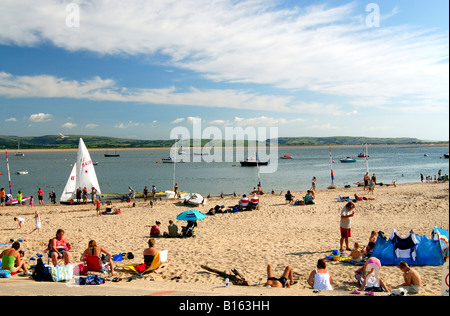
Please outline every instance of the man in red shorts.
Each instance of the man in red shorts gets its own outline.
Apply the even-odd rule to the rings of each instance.
[[[354,215],[354,210],[356,206],[353,202],[349,201],[344,207],[341,211],[340,228],[341,237],[340,240],[340,252],[344,251],[343,250],[343,246],[344,240],[346,245],[346,250],[350,251],[348,238],[351,237],[351,219]]]

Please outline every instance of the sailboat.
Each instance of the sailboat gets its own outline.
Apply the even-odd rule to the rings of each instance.
[[[72,204],[74,200],[76,193],[76,189],[80,187],[82,188],[86,187],[90,191],[93,186],[97,191],[97,195],[101,194],[100,188],[94,167],[92,160],[83,140],[80,138],[78,147],[77,158],[76,162],[73,167],[67,182],[60,199],[60,204]]]
[[[104,153],[104,157],[120,157],[120,154],[117,154],[117,153],[115,149],[114,154],[110,154],[109,151],[105,154]]]
[[[14,199],[12,193],[12,189],[10,172],[8,156],[8,152],[6,148],[5,150],[6,158],[7,169],[9,184],[10,193],[8,194],[6,194],[7,199],[6,200],[5,205],[14,205],[19,204],[18,199]],[[25,202],[31,198],[32,197],[28,196],[26,197],[22,197],[22,198],[21,202]]]
[[[20,141],[18,141],[18,148],[16,153],[15,156],[21,156],[21,157],[25,156],[23,152],[20,152]]]
[[[332,181],[330,185],[329,184],[328,189],[335,189],[339,188],[334,184],[334,175],[332,165],[333,163],[331,151],[331,145],[329,149],[330,155],[330,161],[331,177]]]
[[[162,158],[163,162],[168,162],[173,163],[174,168],[173,169],[173,179],[172,188],[176,189],[175,188],[176,180],[176,164],[182,162],[180,163],[184,163],[185,162],[181,159],[182,160],[177,160],[177,150],[174,148],[171,149],[174,151],[174,160],[170,155],[168,159],[163,159]],[[165,192],[167,200],[168,199],[172,199],[177,198],[176,194],[174,190],[166,190]],[[189,199],[192,197],[186,192],[178,192],[178,197],[182,199]],[[178,136],[177,134],[177,138],[175,141],[174,146],[177,144],[178,140]],[[182,138],[181,141],[183,142]]]

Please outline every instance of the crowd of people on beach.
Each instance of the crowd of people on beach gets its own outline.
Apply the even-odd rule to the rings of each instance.
[[[370,287],[368,291],[377,290],[389,292],[390,290],[380,276],[381,265],[378,259],[371,256],[377,237],[377,233],[372,231],[366,246],[362,247],[359,242],[354,242],[352,250],[349,246],[349,239],[351,235],[351,221],[355,215],[356,201],[372,200],[375,198],[359,196],[355,192],[354,199],[349,199],[340,212],[340,228],[339,253],[350,252],[350,262],[361,267],[355,271],[355,276],[360,283],[360,287],[351,293],[357,294],[361,291],[368,290],[366,286],[370,276],[375,277],[376,283]],[[155,247],[156,243],[154,238],[164,237],[169,238],[186,237],[185,229],[193,228],[198,224],[194,221],[188,223],[180,233],[178,227],[173,220],[169,220],[168,230],[162,233],[161,222],[157,221],[150,227],[148,247],[143,250],[144,265],[150,266],[157,251]],[[20,242],[13,242],[10,248],[6,249],[0,254],[1,264],[1,270],[8,270],[12,272],[21,272],[25,275],[31,275],[24,258],[24,252],[20,250]],[[57,266],[60,259],[67,265],[73,260],[69,253],[73,249],[71,244],[64,236],[64,229],[59,229],[54,237],[50,239],[47,250],[53,266]],[[315,267],[307,278],[307,284],[316,291],[327,290],[333,290],[334,278],[327,269],[327,264],[325,258],[319,258]],[[403,274],[404,282],[395,287],[401,287],[405,289],[411,294],[420,293],[422,285],[420,275],[403,261],[397,266]],[[275,277],[272,266],[268,264],[267,269],[267,280],[264,286],[269,287],[290,287],[297,283],[293,278],[293,267],[287,266],[279,279]],[[114,275],[113,255],[104,248],[97,245],[96,240],[90,240],[86,249],[79,260],[85,261],[87,256],[98,256],[103,263],[109,263],[110,272]],[[307,205],[316,203],[316,180],[315,176],[312,180],[311,188],[306,191],[306,195],[296,200],[294,195],[288,190],[284,197],[287,204],[291,205]],[[260,202],[258,195],[264,195],[260,185],[251,192],[253,196],[249,199],[244,193],[236,206],[240,211],[257,209]],[[367,190],[369,194],[374,194],[374,187],[377,183],[375,174],[370,178],[367,172],[364,177],[364,187],[363,192]],[[77,203],[87,203],[88,190],[77,188],[76,197]],[[97,199],[95,187],[91,191],[92,203],[96,206],[97,216],[102,215],[100,199]],[[35,227],[30,234],[36,231],[40,233],[42,227],[39,213],[36,209],[34,216]],[[22,229],[25,221],[23,217],[16,216],[13,220],[18,223],[16,229]],[[40,187],[37,193],[39,205],[44,205],[43,192]],[[213,214],[227,212],[218,205],[209,211]],[[130,201],[135,201],[135,190],[129,186]],[[114,213],[110,202],[106,206],[108,214]],[[56,204],[56,198],[53,190],[50,196],[52,203]],[[2,187],[0,194],[2,205],[4,205],[4,190]],[[147,185],[144,189],[144,202],[148,197],[148,190]],[[156,188],[153,184],[152,193],[154,199],[156,196]],[[30,206],[34,203],[31,197]],[[174,189],[178,192],[177,184]]]

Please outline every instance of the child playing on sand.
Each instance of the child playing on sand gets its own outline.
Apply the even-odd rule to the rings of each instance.
[[[350,259],[352,263],[358,263],[362,261],[362,253],[360,249],[360,245],[357,241],[356,243],[355,241],[354,248],[351,252],[350,257],[351,255],[351,259]]]
[[[41,225],[41,221],[38,211],[35,211],[35,223],[36,227],[32,232],[31,230],[30,234],[37,230],[40,234]]]
[[[26,220],[20,217],[14,217],[14,221],[17,221],[18,225],[17,225],[16,229],[21,229],[23,224],[24,224],[25,221]]]

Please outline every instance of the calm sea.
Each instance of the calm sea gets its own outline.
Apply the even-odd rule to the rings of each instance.
[[[95,168],[102,193],[118,194],[127,193],[129,185],[141,192],[146,185],[151,190],[152,184],[159,190],[167,190],[172,188],[174,172],[174,164],[161,163],[161,159],[169,156],[169,150],[150,150],[122,150],[116,158],[104,157],[106,151],[90,151],[92,160],[99,163]],[[434,177],[441,168],[443,174],[449,174],[449,160],[444,158],[444,153],[448,153],[448,147],[440,148],[421,146],[369,146],[369,172],[376,174],[378,182],[389,184],[394,180],[398,183],[420,182],[420,173]],[[36,195],[39,187],[43,189],[46,197],[53,189],[59,199],[76,159],[76,152],[27,152],[24,157],[15,156],[15,151],[9,150],[9,158],[13,196],[20,189],[25,195]],[[175,167],[175,178],[180,190],[208,195],[230,194],[234,192],[238,194],[249,193],[258,183],[257,167],[241,167],[239,162],[200,162],[177,163]],[[286,148],[278,147],[278,157],[287,154],[294,158],[289,160],[279,159],[276,173],[260,174],[263,191],[303,191],[311,188],[311,180],[315,175],[318,189],[324,189],[331,184],[329,147],[304,147]],[[362,181],[366,170],[364,159],[356,157],[365,148],[352,146],[353,147],[332,147],[333,169],[335,178],[334,183],[340,187],[346,185],[357,186],[353,183]],[[5,155],[0,156],[0,185],[9,193],[9,188]],[[343,163],[338,160],[352,155],[357,159],[357,163]],[[29,175],[19,175],[15,173],[27,169]]]

